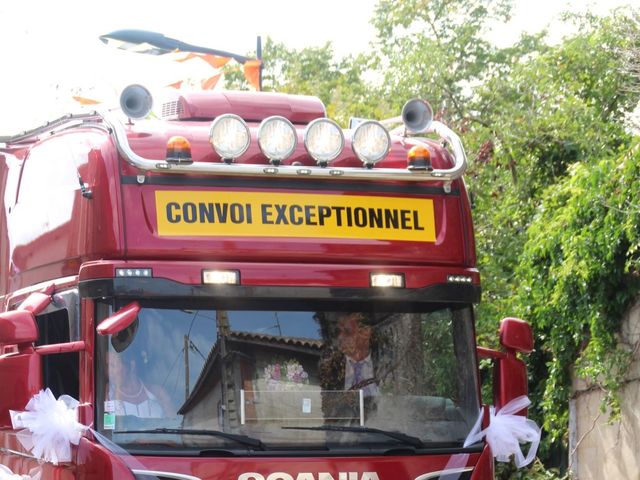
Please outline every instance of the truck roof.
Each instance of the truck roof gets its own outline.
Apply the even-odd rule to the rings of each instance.
[[[132,261],[193,261],[307,263],[326,264],[429,265],[474,268],[475,256],[470,211],[462,174],[466,165],[461,144],[454,133],[436,121],[432,130],[442,139],[408,137],[403,127],[391,131],[376,122],[367,122],[375,133],[390,140],[382,160],[367,165],[354,144],[357,129],[340,129],[344,144],[335,158],[323,166],[313,159],[306,141],[309,125],[326,118],[323,104],[314,97],[249,92],[195,93],[176,95],[164,118],[132,121],[109,112],[67,116],[10,139],[0,150],[0,193],[4,201],[0,236],[0,294],[54,278],[77,275],[84,263],[104,259]],[[249,145],[236,159],[224,159],[211,143],[212,125],[222,117],[239,119],[246,127]],[[265,123],[275,119],[286,132],[288,122],[295,138],[289,157],[271,162],[261,142]],[[175,137],[182,137],[191,148],[188,160],[173,161],[167,158],[168,145]],[[429,168],[410,169],[409,153],[417,145],[429,159]]]

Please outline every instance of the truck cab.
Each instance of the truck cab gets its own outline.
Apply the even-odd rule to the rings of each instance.
[[[401,116],[382,123],[365,119],[345,130],[327,118],[323,103],[313,97],[258,92],[197,92],[180,94],[163,105],[161,118],[145,119],[149,92],[138,85],[123,92],[123,111],[74,114],[12,138],[0,147],[0,192],[4,201],[0,235],[0,384],[14,387],[0,398],[0,463],[26,475],[38,462],[17,440],[8,411],[23,410],[30,398],[44,388],[79,399],[78,420],[93,428],[74,448],[72,462],[43,466],[44,478],[124,478],[268,480],[352,480],[458,478],[493,479],[493,456],[487,443],[464,444],[478,419],[486,427],[489,413],[481,401],[478,374],[479,355],[495,359],[495,404],[499,406],[526,392],[526,371],[517,353],[531,350],[531,330],[513,318],[502,324],[502,353],[476,347],[473,306],[480,301],[480,276],[477,270],[471,210],[463,177],[466,161],[458,135],[433,119],[428,103],[416,100],[406,104]]]

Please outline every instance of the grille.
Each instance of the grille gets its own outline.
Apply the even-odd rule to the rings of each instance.
[[[174,117],[178,117],[179,115],[183,113],[183,108],[182,103],[177,100],[175,101],[167,102],[162,105],[162,110],[161,114],[162,118]]]

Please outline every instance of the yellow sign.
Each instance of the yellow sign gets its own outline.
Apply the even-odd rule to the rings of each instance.
[[[366,239],[436,242],[433,201],[428,199],[349,195],[282,193],[277,194],[237,191],[156,191],[156,208],[159,236],[228,236]]]

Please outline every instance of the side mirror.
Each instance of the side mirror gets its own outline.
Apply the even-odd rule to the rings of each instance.
[[[501,321],[500,328],[500,344],[508,350],[513,350],[517,352],[529,354],[533,351],[533,334],[531,326],[525,321],[515,318],[506,318]]]
[[[36,353],[32,345],[38,338],[38,330],[34,315],[30,310],[15,310],[0,313],[0,346],[14,346],[7,355],[4,348],[0,348],[0,385],[5,391],[0,396],[0,428],[11,427],[9,410],[22,410],[32,396],[42,388],[41,382],[42,376],[40,356]]]
[[[0,313],[0,344],[7,345],[14,345],[29,344],[35,342],[38,338],[38,330],[34,315],[31,311],[25,310],[14,310]]]
[[[504,348],[506,354],[497,362],[494,375],[494,400],[496,407],[500,408],[513,399],[528,394],[528,381],[526,365],[522,360],[517,357],[517,353],[530,353],[533,349],[533,339],[532,330],[528,323],[515,318],[506,318],[501,321],[500,328],[500,342]],[[524,409],[517,413],[526,417],[528,411]]]
[[[103,320],[97,327],[97,333],[100,335],[113,335],[122,331],[131,325],[136,319],[141,308],[139,303],[136,301],[124,306],[112,315]]]
[[[515,398],[528,395],[528,382],[526,364],[516,354],[521,353],[529,354],[533,349],[533,335],[531,327],[527,322],[514,318],[506,318],[501,321],[500,328],[500,342],[504,351],[496,351],[481,347],[477,348],[479,357],[484,358],[490,358],[494,360],[494,376],[493,380],[494,404],[498,410]],[[524,409],[517,414],[526,416],[528,410]]]

